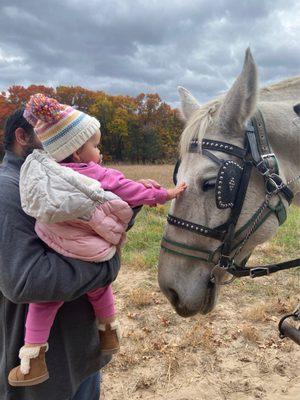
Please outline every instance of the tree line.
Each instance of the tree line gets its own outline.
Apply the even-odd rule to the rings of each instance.
[[[61,103],[70,105],[95,117],[100,121],[102,137],[101,144],[101,151],[106,161],[138,163],[154,163],[175,161],[177,153],[177,146],[183,126],[177,109],[172,109],[167,103],[163,102],[158,94],[146,94],[142,93],[135,97],[119,95],[109,95],[102,91],[94,91],[78,87],[59,86],[55,88],[38,85],[32,85],[26,88],[22,86],[11,86],[7,91],[0,94],[0,160],[3,155],[3,131],[6,118],[12,112],[20,107],[25,105],[31,95],[37,93],[43,93],[48,96],[55,98]]]

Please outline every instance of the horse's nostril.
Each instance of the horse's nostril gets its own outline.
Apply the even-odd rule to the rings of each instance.
[[[170,298],[170,300],[173,305],[177,305],[179,302],[179,297],[177,293],[174,289],[170,288],[169,287],[168,291]]]

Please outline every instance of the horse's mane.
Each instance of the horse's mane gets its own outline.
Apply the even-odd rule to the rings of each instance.
[[[275,91],[283,89],[289,88],[296,85],[300,85],[300,76],[296,76],[294,77],[288,78],[279,82],[271,84],[261,89],[263,91],[267,90],[268,91]]]
[[[296,101],[300,102],[300,75],[295,77],[289,78],[284,80],[267,86],[260,89],[259,94],[259,101]]]
[[[212,122],[212,117],[220,107],[226,93],[218,98],[207,103],[196,110],[188,121],[186,126],[181,136],[180,143],[180,154],[181,156],[187,152],[192,139],[198,139],[199,143],[203,138],[207,128]],[[300,76],[290,78],[264,87],[259,90],[259,101],[296,101],[300,102]]]

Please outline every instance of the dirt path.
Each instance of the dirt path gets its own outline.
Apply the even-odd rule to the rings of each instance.
[[[280,274],[275,277],[263,278],[257,283],[253,281],[241,281],[225,290],[215,311],[208,316],[199,316],[187,319],[183,319],[177,316],[158,289],[155,274],[144,270],[133,270],[124,266],[114,287],[121,319],[124,339],[121,352],[104,372],[105,400],[133,400],[137,399],[154,400],[248,400],[253,399],[276,400],[300,400],[300,349],[290,341],[279,339],[277,333],[277,323],[280,316],[293,308],[295,301],[295,289],[299,288],[299,283],[295,281],[295,275],[289,275],[289,283],[287,287],[287,274],[283,280]]]

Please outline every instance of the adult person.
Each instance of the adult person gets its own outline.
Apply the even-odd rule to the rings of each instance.
[[[59,255],[45,245],[36,235],[34,230],[35,220],[24,213],[21,207],[19,192],[19,177],[20,169],[27,155],[41,146],[31,126],[23,116],[23,109],[19,109],[8,117],[4,133],[5,156],[0,168],[0,318],[2,322],[0,326],[0,400],[98,400],[100,393],[99,369],[108,363],[111,357],[100,357],[99,338],[91,305],[83,294],[92,289],[108,285],[116,278],[120,266],[118,253],[108,262],[102,262],[101,268],[95,263],[88,263]],[[8,385],[7,376],[10,369],[18,363],[18,350],[22,344],[24,324],[28,302],[56,301],[62,299],[66,302],[60,310],[54,324],[50,340],[52,350],[47,359],[51,378],[42,384],[30,387],[12,387]]]

